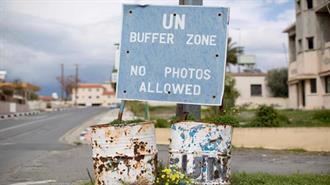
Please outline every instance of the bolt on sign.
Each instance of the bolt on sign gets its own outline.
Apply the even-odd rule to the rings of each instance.
[[[224,84],[227,38],[227,27],[229,20],[229,9],[220,7],[178,6],[124,5],[120,54],[120,61],[117,92],[117,98],[125,100],[150,100],[190,104],[213,105],[221,105],[221,101],[224,93]]]

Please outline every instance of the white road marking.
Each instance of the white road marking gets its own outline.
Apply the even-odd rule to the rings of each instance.
[[[0,146],[6,146],[16,144],[14,143],[0,143]]]
[[[46,119],[38,120],[30,122],[25,123],[18,125],[6,128],[0,130],[0,133],[10,130],[17,128],[20,128],[21,127],[30,125],[44,121],[46,121],[62,117],[66,116],[68,113],[67,114],[55,116],[47,119],[46,117]]]
[[[53,183],[57,181],[55,180],[46,180],[42,181],[33,181],[23,182],[11,184],[9,185],[31,185],[40,184]]]

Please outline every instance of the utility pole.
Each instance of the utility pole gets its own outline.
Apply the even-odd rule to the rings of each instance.
[[[201,118],[201,106],[199,105],[193,105],[181,104],[177,104],[176,111],[176,116],[182,120],[185,120],[188,116],[189,115],[194,116],[192,117],[196,120],[200,120]],[[198,5],[202,6],[203,4],[203,0],[179,0],[179,5]]]
[[[60,79],[61,89],[61,101],[63,101],[64,97],[64,65],[62,62],[61,67],[61,75]]]
[[[74,96],[75,100],[74,105],[77,106],[77,93],[78,89],[79,77],[79,65],[77,64],[75,64],[75,95],[74,93],[75,98]]]

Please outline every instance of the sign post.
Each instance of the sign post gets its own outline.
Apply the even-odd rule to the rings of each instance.
[[[190,113],[196,119],[200,119],[200,105],[221,106],[224,93],[224,83],[226,63],[227,37],[227,27],[229,20],[229,9],[220,7],[185,6],[124,5],[123,10],[122,32],[120,54],[120,62],[116,95],[120,100],[160,101],[178,103],[177,115],[182,118]],[[200,184],[229,184],[230,170],[230,158],[232,127],[228,125],[188,121],[171,124],[171,138],[169,162],[171,166],[179,166],[184,174],[192,175],[193,182]],[[202,0],[180,0],[180,5],[202,5]]]
[[[193,105],[181,104],[177,104],[176,109],[176,117],[180,119],[181,120],[185,120],[188,115],[192,115],[195,120],[200,120],[201,118],[201,106],[199,105]],[[179,5],[203,5],[203,0],[179,0]]]
[[[219,7],[181,6],[124,5],[123,12],[123,21],[122,36],[120,52],[120,62],[117,91],[116,90],[117,98],[124,100],[139,100],[144,101],[148,100],[170,102],[182,104],[197,105],[208,105],[219,106],[223,97],[227,40],[228,9]]]

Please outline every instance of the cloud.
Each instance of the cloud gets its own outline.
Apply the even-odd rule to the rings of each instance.
[[[66,74],[74,74],[74,64],[79,64],[81,77],[84,82],[101,82],[109,79],[112,66],[114,62],[114,44],[120,40],[121,20],[122,3],[156,4],[163,5],[177,5],[179,0],[137,0],[115,1],[93,0],[77,0],[67,1],[49,0],[45,1],[35,0],[24,1],[20,0],[13,0],[9,1],[0,1],[4,13],[0,14],[0,66],[7,69],[11,78],[20,78],[43,86],[43,94],[58,90],[56,78],[60,72],[60,64],[65,63]],[[235,42],[244,47],[247,54],[256,54],[258,66],[264,70],[276,67],[286,66],[285,56],[283,45],[286,41],[286,35],[282,33],[283,29],[293,22],[294,16],[294,2],[286,0],[255,1],[237,0],[223,0],[219,1],[209,0],[204,0],[204,6],[221,6],[230,7],[231,16],[229,33]]]

